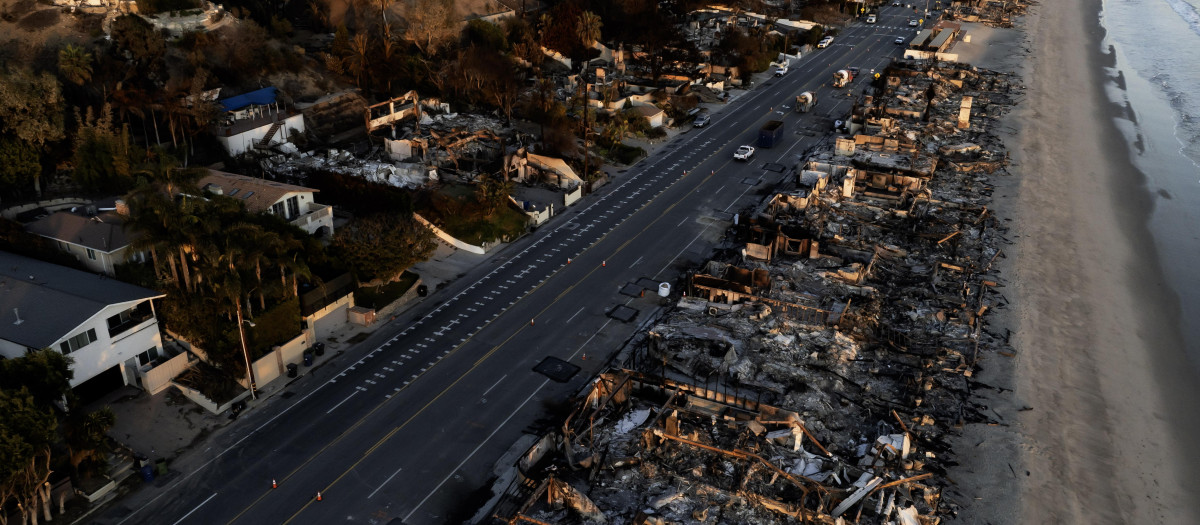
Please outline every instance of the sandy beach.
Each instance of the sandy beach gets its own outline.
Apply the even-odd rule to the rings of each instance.
[[[1010,176],[995,179],[997,214],[1012,220],[1004,267],[1009,305],[998,320],[1001,327],[1011,329],[1015,357],[997,356],[982,365],[983,400],[1002,425],[967,427],[956,448],[961,465],[949,473],[956,485],[949,493],[965,505],[958,523],[1200,523],[1200,468],[1189,438],[1200,434],[1196,372],[1184,352],[1177,297],[1164,278],[1146,223],[1153,205],[1142,174],[1131,165],[1128,146],[1114,123],[1123,110],[1109,102],[1103,92],[1112,58],[1100,47],[1104,31],[1098,20],[1100,0],[1063,0],[1036,5],[1022,22],[1022,39],[1003,32],[985,49],[960,49],[963,59],[980,66],[1022,72],[1027,94],[1001,124],[1012,161]]]

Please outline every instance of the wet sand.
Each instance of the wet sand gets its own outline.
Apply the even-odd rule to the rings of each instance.
[[[997,215],[1011,219],[1013,245],[1004,248],[1005,295],[1011,304],[993,323],[1012,329],[1015,357],[992,356],[978,379],[999,389],[985,391],[985,402],[1003,425],[967,427],[956,448],[961,465],[949,474],[958,485],[950,494],[965,506],[958,523],[1200,523],[1200,471],[1192,438],[1200,435],[1200,387],[1184,351],[1177,297],[1165,280],[1146,224],[1153,205],[1142,174],[1130,162],[1128,146],[1113,121],[1124,111],[1108,101],[1103,90],[1111,60],[1100,48],[1104,32],[1098,21],[1100,0],[1063,0],[1035,5],[1024,21],[1025,41],[1012,46],[1032,50],[1021,64],[1027,94],[1002,125],[1012,160],[1011,175],[997,180]]]

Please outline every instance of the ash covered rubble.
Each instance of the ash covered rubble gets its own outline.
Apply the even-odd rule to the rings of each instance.
[[[403,188],[415,189],[433,181],[452,179],[474,180],[481,168],[502,165],[505,156],[527,139],[505,124],[503,119],[490,116],[451,112],[449,105],[434,99],[419,99],[414,91],[403,96],[366,108],[365,117],[368,142],[355,144],[349,149],[323,148],[299,153],[292,145],[282,151],[261,157],[258,161],[264,172],[274,178],[301,181],[313,171],[326,171],[362,177],[372,181]]]
[[[984,326],[989,312],[1006,306],[994,261],[1003,256],[1004,225],[989,209],[991,177],[1005,174],[1007,158],[993,134],[996,116],[1012,103],[1018,88],[1008,76],[954,64],[903,64],[898,79],[884,79],[885,89],[856,106],[849,129],[871,133],[839,137],[834,148],[797,165],[795,177],[756,207],[740,213],[717,256],[681,279],[682,296],[618,357],[622,367],[600,374],[559,429],[543,436],[516,468],[516,480],[491,512],[496,523],[861,523],[931,525],[953,515],[961,503],[942,497],[955,456],[950,441],[966,423],[998,424],[972,396],[980,363],[1006,348],[1007,336]],[[920,112],[887,114],[890,92],[910,93],[903,106]]]

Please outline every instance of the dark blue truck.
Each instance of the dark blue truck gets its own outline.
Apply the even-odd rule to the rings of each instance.
[[[762,148],[770,148],[777,144],[783,137],[783,121],[777,120],[773,120],[767,122],[760,130],[757,145]]]

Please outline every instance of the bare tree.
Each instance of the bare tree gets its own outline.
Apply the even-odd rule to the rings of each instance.
[[[455,21],[455,14],[453,0],[412,0],[407,15],[407,23],[404,33],[404,37],[413,42],[424,53],[428,55],[436,53],[437,46],[454,35]]]

